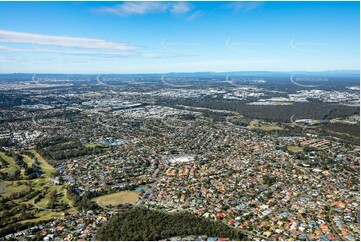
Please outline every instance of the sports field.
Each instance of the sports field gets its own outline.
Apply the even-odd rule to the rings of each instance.
[[[135,191],[122,191],[120,192],[119,192],[107,195],[97,197],[92,199],[94,201],[100,205],[101,206],[110,206],[108,205],[116,206],[120,204],[131,203],[129,204],[134,204],[137,202],[139,195],[139,193]]]

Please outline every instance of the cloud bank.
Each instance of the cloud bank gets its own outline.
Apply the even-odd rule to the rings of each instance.
[[[45,35],[29,33],[16,32],[3,30],[0,30],[0,42],[13,43],[28,43],[36,45],[45,45],[61,47],[74,47],[78,48],[101,49],[107,49],[123,51],[132,51],[138,49],[139,47],[135,45],[126,43],[118,42],[111,42],[100,39],[86,38],[73,37],[65,36],[59,36]]]
[[[109,13],[125,17],[131,15],[141,15],[159,13],[164,13],[169,12],[173,14],[180,14],[189,12],[192,8],[191,4],[187,2],[126,2],[112,6],[102,7],[95,9],[99,12]]]

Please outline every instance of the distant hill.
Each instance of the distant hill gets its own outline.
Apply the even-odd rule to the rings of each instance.
[[[117,74],[113,73],[103,74],[101,75],[112,76],[138,76],[150,77],[161,76],[165,74],[173,76],[192,77],[206,77],[215,76],[213,77],[228,75],[242,75],[249,76],[247,75],[258,76],[270,76],[268,77],[277,76],[288,76],[292,74],[306,75],[325,76],[344,76],[351,77],[360,76],[360,70],[330,70],[328,71],[292,71],[288,72],[276,71],[240,71],[218,72],[180,72],[158,73],[134,74]],[[41,75],[56,77],[64,76],[71,77],[71,76],[76,77],[95,76],[98,74],[55,74],[39,73],[36,75],[43,76]],[[0,76],[4,76],[23,77],[33,76],[33,73],[9,73],[7,74],[0,74]]]

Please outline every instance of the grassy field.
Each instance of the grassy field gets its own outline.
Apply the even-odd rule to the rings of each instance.
[[[95,143],[93,144],[85,144],[84,146],[87,148],[94,148],[100,146],[100,145]]]
[[[91,200],[95,201],[99,205],[105,207],[103,206],[107,206],[111,205],[114,206],[127,203],[134,204],[137,202],[139,195],[139,193],[135,191],[122,191],[120,192],[119,192],[94,198]]]
[[[6,194],[12,194],[10,193],[20,192],[26,189],[28,186],[24,184],[22,184],[18,186],[16,183],[17,182],[6,182],[7,186],[6,187]]]
[[[75,142],[73,141],[67,141],[59,144],[57,144],[61,146],[64,145],[73,144]]]
[[[70,200],[67,196],[67,190],[63,187],[64,188],[60,190],[61,192],[62,197],[61,197],[60,201],[63,202],[67,203],[70,208],[68,209],[68,213],[76,213],[77,211],[77,210],[74,206],[74,202]]]
[[[247,128],[252,130],[256,129],[265,131],[282,130],[283,128],[278,126],[274,123],[267,122],[261,121],[254,119],[256,120],[252,120]]]
[[[28,222],[33,222],[46,221],[52,219],[60,218],[64,217],[65,214],[61,212],[54,212],[47,210],[42,210],[36,214],[36,218],[31,219],[27,220],[24,220],[20,222],[22,224]]]
[[[39,161],[40,163],[41,169],[45,174],[48,177],[52,176],[50,175],[56,172],[56,169],[53,167],[42,157],[34,150],[31,150],[31,151]]]
[[[30,157],[26,155],[22,155],[24,159],[24,160],[27,164],[30,168],[31,167],[33,163],[33,161]]]
[[[292,152],[295,153],[299,152],[303,150],[303,148],[299,146],[287,146],[287,149]]]
[[[319,120],[313,119],[311,121],[311,125],[319,124],[321,122]]]
[[[150,188],[151,186],[151,184],[147,184],[143,185],[140,185],[139,188]]]
[[[12,157],[6,156],[4,152],[0,152],[0,157],[7,161],[9,164],[9,166],[1,171],[5,172],[14,172],[17,168],[18,167],[15,161]]]

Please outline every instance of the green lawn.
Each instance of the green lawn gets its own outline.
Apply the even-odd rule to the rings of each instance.
[[[59,146],[64,145],[72,144],[75,142],[73,141],[66,141],[68,142],[64,142],[57,145],[61,145]]]
[[[53,167],[42,157],[34,150],[31,150],[32,154],[33,153],[40,163],[41,169],[50,180],[51,173],[52,174],[56,172],[56,169]]]
[[[14,172],[18,167],[18,166],[15,161],[12,157],[6,156],[4,152],[0,152],[0,157],[7,161],[9,163],[8,167],[2,170],[4,172]]]
[[[55,219],[64,217],[64,212],[55,212],[47,210],[42,210],[35,215],[37,218],[26,220],[24,220],[20,222],[21,224],[29,222],[33,222],[46,221],[51,219]]]
[[[70,208],[71,209],[67,212],[71,213],[74,212],[74,213],[76,212],[76,208],[74,208],[74,204],[73,201],[70,200],[67,196],[67,191],[64,186],[61,191],[62,197],[60,200],[61,201],[67,203]]]
[[[140,185],[139,188],[150,188],[151,186],[151,184],[147,184],[143,185]]]
[[[282,130],[283,128],[278,126],[276,123],[265,122],[263,121],[258,120],[254,119],[256,120],[252,120],[247,128],[253,130],[251,129],[256,129],[265,131]]]
[[[29,156],[25,155],[22,154],[23,157],[25,162],[26,162],[29,167],[31,167],[33,163],[33,161]]]
[[[299,146],[287,146],[287,149],[292,152],[295,153],[302,151],[303,151],[303,148]]]
[[[45,221],[55,218],[59,218],[64,217],[64,213],[75,213],[78,211],[74,207],[72,202],[66,196],[66,192],[65,185],[61,185],[59,186],[55,185],[50,182],[51,175],[56,172],[56,169],[49,164],[45,159],[38,154],[35,150],[30,150],[40,162],[40,167],[44,174],[40,177],[30,180],[24,180],[21,178],[17,181],[6,181],[2,182],[3,185],[6,184],[5,193],[0,196],[7,196],[13,193],[23,191],[29,187],[24,183],[28,183],[34,190],[41,191],[46,193],[45,197],[39,201],[33,207],[35,196],[25,201],[23,198],[16,199],[11,202],[16,203],[11,207],[14,208],[22,204],[27,204],[32,206],[28,209],[35,213],[36,218],[22,221],[18,222],[19,223],[34,222]],[[69,209],[62,211],[57,212],[57,211],[47,209],[50,193],[55,190],[57,190],[58,197],[57,198],[57,202],[63,202],[68,204]],[[10,165],[16,169],[16,164],[14,160],[10,157],[6,156],[3,152],[0,152],[0,155],[10,163],[9,167],[5,169],[8,169],[9,171]],[[32,159],[28,155],[23,155],[25,161],[29,166],[33,163]],[[20,186],[17,182],[21,182]],[[15,217],[19,215],[15,215]]]
[[[42,209],[46,209],[49,201],[49,198],[47,197],[42,198],[39,202],[38,202],[35,204],[37,208]]]
[[[29,187],[25,184],[24,183],[20,185],[17,184],[17,181],[3,181],[2,184],[6,184],[5,193],[0,194],[0,196],[4,196],[5,197],[10,195],[10,194],[23,191]]]
[[[123,191],[119,192],[94,198],[92,200],[99,204],[99,205],[104,207],[105,206],[111,205],[114,206],[121,204],[128,203],[134,204],[137,202],[139,195],[139,193],[135,191]]]
[[[94,148],[100,146],[99,144],[93,143],[91,144],[85,144],[84,146],[87,148]]]
[[[18,187],[15,181],[13,184],[9,183],[7,184],[6,189],[6,193],[9,194],[17,192],[20,192],[24,190],[28,187],[27,185],[23,184],[19,186]]]

